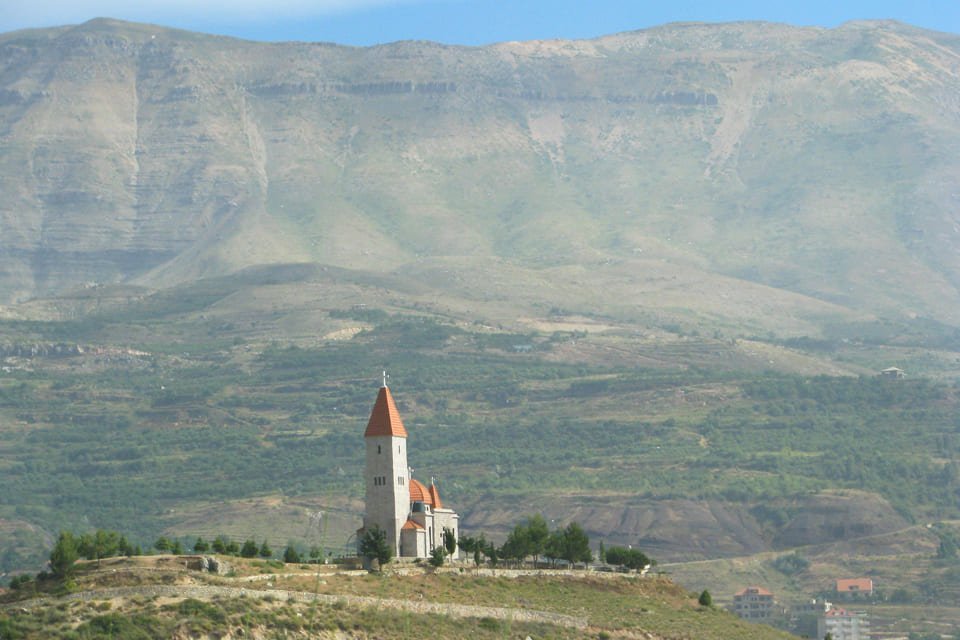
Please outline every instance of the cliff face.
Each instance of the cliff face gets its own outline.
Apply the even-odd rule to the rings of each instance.
[[[507,260],[522,269],[586,265],[587,285],[639,292],[653,279],[691,270],[703,282],[754,284],[857,312],[912,313],[960,323],[960,160],[960,38],[889,23],[852,23],[831,31],[766,24],[674,25],[587,41],[508,43],[476,49],[412,41],[361,49],[322,44],[262,44],[98,19],[77,27],[8,33],[0,41],[0,302],[59,292],[89,282],[134,282],[162,286],[264,263],[311,262],[370,271],[415,270],[414,262],[435,259]],[[726,313],[733,318],[751,303],[735,297]]]

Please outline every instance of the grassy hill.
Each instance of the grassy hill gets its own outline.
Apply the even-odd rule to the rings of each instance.
[[[90,563],[72,579],[68,590],[51,583],[29,583],[12,595],[0,596],[0,629],[6,638],[91,638],[250,637],[366,638],[370,637],[421,638],[424,630],[448,638],[548,637],[553,638],[643,638],[661,640],[695,637],[711,640],[747,637],[765,639],[793,637],[766,627],[748,624],[721,610],[697,606],[696,596],[661,578],[589,573],[522,575],[507,569],[481,575],[468,568],[434,571],[416,567],[399,574],[369,575],[362,571],[336,571],[332,566],[288,565],[230,558],[231,574],[218,577],[185,568],[183,558],[162,556]]]

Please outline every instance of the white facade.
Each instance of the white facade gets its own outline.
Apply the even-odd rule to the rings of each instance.
[[[822,639],[828,632],[834,640],[868,640],[870,636],[869,631],[869,623],[865,615],[847,611],[843,609],[832,609],[818,618],[817,636]]]
[[[400,548],[400,532],[408,517],[409,509],[409,468],[407,464],[406,438],[393,436],[366,437],[366,512],[363,525],[365,529],[375,525],[384,530],[395,551]]]

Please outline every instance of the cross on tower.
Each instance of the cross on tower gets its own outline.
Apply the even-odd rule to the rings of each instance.
[[[387,388],[387,381],[389,377],[389,376],[385,370],[382,371],[383,381],[382,386]]]

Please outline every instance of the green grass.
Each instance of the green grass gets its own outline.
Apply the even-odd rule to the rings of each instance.
[[[706,640],[724,640],[748,636],[760,639],[787,638],[782,632],[748,624],[721,610],[699,608],[693,595],[662,578],[633,578],[621,576],[590,576],[483,577],[465,573],[347,576],[324,572],[323,581],[286,575],[281,570],[274,580],[278,589],[310,592],[319,587],[319,593],[343,598],[332,603],[288,601],[285,597],[185,599],[159,605],[147,598],[129,597],[112,603],[95,599],[59,602],[55,597],[42,606],[13,606],[0,615],[0,628],[10,640],[45,637],[71,639],[108,637],[157,638],[173,635],[208,634],[243,628],[244,633],[293,634],[338,631],[356,635],[414,639],[426,628],[441,637],[460,638],[538,637],[545,638],[607,637],[621,633],[645,633],[664,638],[702,638]],[[524,622],[509,612],[501,617],[456,617],[452,615],[426,614],[384,606],[350,604],[348,597],[362,596],[420,603],[459,604],[562,614],[587,619],[587,630],[553,624]],[[155,583],[169,584],[173,575],[135,568],[151,559],[137,559],[128,567],[124,561],[111,561],[111,572],[90,572],[92,564],[77,572],[75,591],[127,585],[146,587]],[[267,589],[265,582],[243,583],[245,590]],[[231,586],[232,579],[195,577]],[[189,573],[173,565],[166,570],[185,575]],[[235,560],[241,573],[247,561]]]

